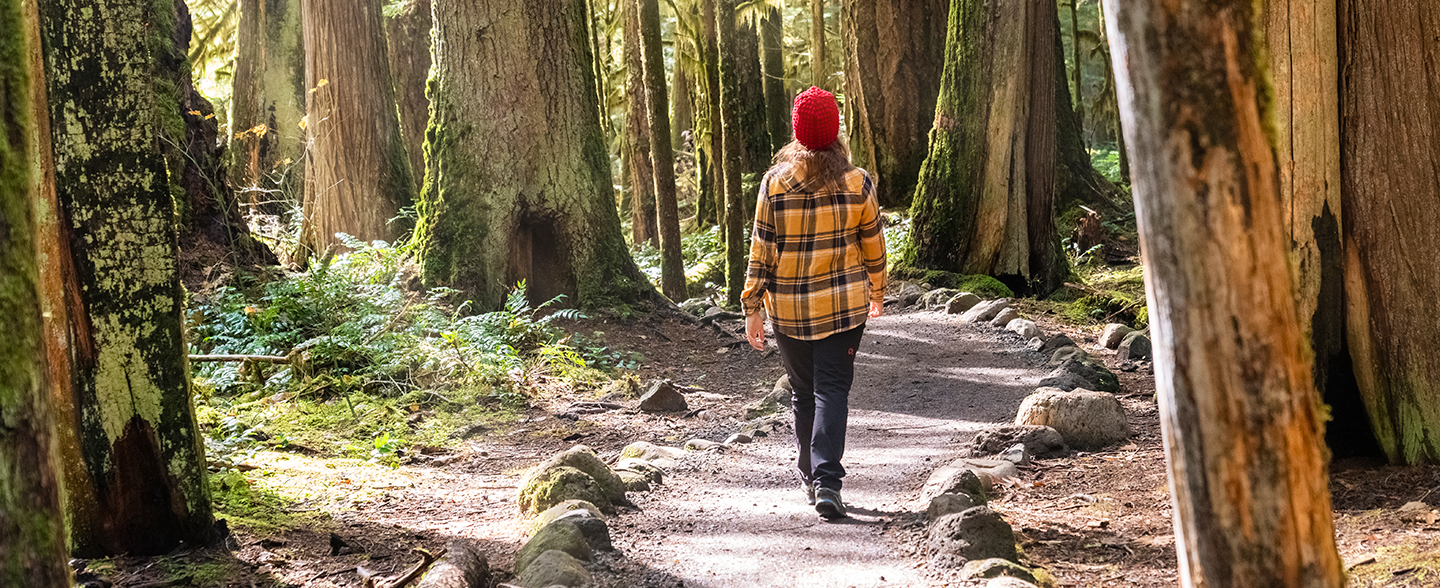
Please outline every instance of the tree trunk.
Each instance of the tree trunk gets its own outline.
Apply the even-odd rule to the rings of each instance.
[[[759,174],[768,169],[773,155],[771,138],[768,125],[768,109],[764,93],[764,77],[761,65],[760,37],[756,22],[745,22],[737,16],[737,30],[734,59],[740,110],[726,125],[737,124],[728,128],[737,132],[741,138],[743,152],[741,174]],[[746,216],[753,221],[754,198],[747,198]],[[758,176],[741,179],[758,190]],[[742,218],[742,224],[749,222]]]
[[[241,13],[237,27],[235,61],[229,119],[229,177],[231,185],[243,192],[242,200],[262,213],[280,215],[301,202],[304,190],[306,133],[302,126],[306,104],[301,0],[238,0]],[[262,125],[266,128],[263,133],[251,131]]]
[[[1073,68],[1073,103],[1070,107],[1074,113],[1075,126],[1079,129],[1082,149],[1084,146],[1084,120],[1083,116],[1084,102],[1082,81],[1083,63],[1078,34],[1078,0],[1069,0],[1070,12]]]
[[[46,380],[46,362],[38,285],[36,227],[33,203],[40,199],[31,176],[40,171],[33,166],[38,149],[32,129],[32,68],[30,47],[39,43],[33,29],[34,3],[27,3],[22,14],[21,0],[0,0],[0,63],[14,65],[0,69],[0,316],[6,317],[8,333],[0,342],[0,413],[4,414],[0,432],[0,509],[0,585],[60,588],[71,586],[64,523],[60,502],[60,482],[55,468],[57,440]]]
[[[1433,254],[1440,232],[1434,221],[1440,217],[1440,131],[1433,123],[1440,115],[1440,72],[1431,65],[1440,59],[1440,42],[1432,37],[1440,24],[1440,4],[1387,1],[1362,2],[1339,1],[1341,94],[1342,224],[1349,349],[1359,385],[1381,448],[1393,463],[1434,463],[1440,460],[1440,358],[1434,352],[1440,333],[1440,258]]]
[[[929,153],[922,167],[914,201],[911,237],[899,256],[901,266],[994,276],[1015,291],[1045,296],[1063,283],[1068,271],[1053,220],[1057,169],[1057,89],[1064,84],[1055,46],[1058,18],[1054,3],[1029,0],[1004,0],[987,4],[971,0],[952,1],[945,64]]]
[[[844,4],[845,41],[852,65],[846,83],[847,100],[858,113],[846,127],[864,139],[863,150],[872,162],[870,170],[877,183],[877,197],[882,206],[904,206],[911,202],[921,166],[925,160],[929,132],[933,123],[945,56],[946,21],[938,16],[948,12],[949,0],[852,0]]]
[[[1125,141],[1122,119],[1118,115],[1114,119],[1114,127],[1112,131],[1115,137],[1119,171],[1122,179],[1126,183],[1130,182],[1130,168],[1128,152]],[[1107,87],[1113,88],[1115,83],[1113,75],[1113,67],[1105,32],[1106,26],[1105,10],[1102,2],[1097,11],[1099,20],[1098,24],[1101,38],[1107,49],[1100,52],[1104,59],[1104,68]],[[1115,105],[1118,112],[1118,91],[1111,94],[1117,103]]]
[[[825,89],[828,82],[828,75],[825,63],[827,58],[826,51],[825,26],[824,22],[825,0],[810,0],[812,29],[811,34],[812,64],[812,85],[820,88]]]
[[[412,194],[418,194],[423,185],[425,165],[423,147],[429,116],[429,104],[425,94],[431,65],[431,45],[432,13],[430,0],[406,0],[396,5],[396,13],[384,19],[390,70],[393,76],[395,97],[397,101],[401,134],[410,165],[414,189]]]
[[[646,243],[653,247],[659,247],[659,228],[657,216],[655,185],[651,140],[652,132],[648,112],[644,73],[644,59],[640,36],[639,0],[620,0],[623,4],[623,37],[627,76],[627,134],[625,145],[629,152],[631,179],[632,242],[637,246]]]
[[[697,158],[701,175],[701,196],[697,219],[706,224],[713,223],[721,225],[722,234],[725,228],[724,217],[726,204],[723,169],[723,134],[721,126],[721,97],[719,71],[719,54],[716,31],[717,3],[721,0],[701,0],[701,16],[704,32],[704,50],[701,61],[705,70],[704,89],[704,143],[706,147],[703,157]]]
[[[1122,195],[1119,189],[1104,176],[1094,169],[1085,143],[1079,108],[1072,108],[1068,85],[1065,81],[1063,59],[1063,44],[1057,32],[1055,40],[1057,60],[1056,91],[1058,95],[1055,114],[1057,120],[1059,157],[1060,164],[1057,171],[1056,211],[1071,211],[1078,205],[1085,205],[1107,216],[1118,217],[1132,208]]]
[[[79,558],[124,553],[137,555],[166,553],[180,542],[205,543],[212,522],[203,451],[192,409],[183,332],[183,294],[177,269],[176,200],[168,169],[155,133],[181,123],[175,88],[157,62],[172,49],[175,14],[171,4],[55,0],[43,3],[40,13],[51,120],[57,120],[50,137],[56,172],[55,185],[60,205],[58,227],[73,256],[53,271],[74,271],[67,281],[69,352],[73,367],[71,414],[61,413],[61,455],[68,462],[65,489],[74,552]]]
[[[738,307],[745,279],[748,240],[742,226],[743,212],[745,208],[742,195],[742,170],[745,165],[746,150],[740,123],[744,115],[743,95],[739,87],[740,81],[736,58],[739,44],[736,13],[738,0],[716,0],[716,26],[719,61],[720,126],[723,138],[723,159],[719,166],[723,175],[725,212],[724,227],[726,262],[727,305]]]
[[[1345,581],[1335,546],[1318,400],[1291,289],[1276,160],[1266,120],[1269,98],[1254,4],[1246,0],[1127,0],[1123,11],[1114,10],[1121,0],[1108,0],[1116,48],[1123,56],[1116,72],[1129,144],[1137,147],[1135,198],[1151,309],[1161,421],[1168,457],[1182,585],[1218,588],[1259,586],[1338,587]]]
[[[694,130],[694,110],[692,102],[692,95],[691,82],[684,67],[677,61],[673,74],[671,101],[671,110],[674,119],[671,129],[672,148],[676,151],[683,151],[686,147],[684,132]]]
[[[670,125],[660,18],[658,0],[639,0],[639,12],[645,79],[645,93],[648,98],[648,119],[651,132],[651,151],[654,170],[656,207],[662,256],[662,292],[677,304],[687,299],[684,266],[682,255],[676,191],[675,158],[670,141]]]
[[[331,246],[344,247],[335,235],[342,232],[362,241],[381,240],[393,241],[408,232],[409,221],[396,220],[401,209],[413,203],[413,178],[398,119],[393,81],[384,36],[380,0],[364,0],[356,4],[315,0],[303,0],[307,98],[307,126],[310,148],[304,206],[305,224],[302,230],[302,244],[313,254],[320,254]]]
[[[769,152],[774,154],[791,140],[790,98],[784,88],[785,75],[783,55],[784,27],[783,13],[779,7],[773,7],[766,11],[761,21],[762,68],[764,95],[767,113],[766,117],[771,141]]]
[[[613,197],[611,168],[594,104],[596,94],[582,0],[548,0],[516,4],[507,0],[435,0],[436,46],[434,79],[430,96],[433,114],[427,135],[428,175],[416,237],[425,282],[456,287],[471,295],[481,310],[501,307],[509,286],[525,279],[530,300],[543,302],[563,293],[568,303],[590,306],[647,300],[655,293],[627,253]]]

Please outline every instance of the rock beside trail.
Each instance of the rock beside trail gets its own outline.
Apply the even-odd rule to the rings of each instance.
[[[693,298],[683,301],[678,305],[681,310],[689,314],[697,316],[702,316],[707,310],[713,306],[709,301],[699,298]]]
[[[961,321],[967,323],[977,323],[989,321],[993,319],[1009,306],[1011,300],[1004,298],[981,303],[976,305],[963,313],[960,318]]]
[[[1043,353],[1049,353],[1064,347],[1078,347],[1077,343],[1065,334],[1059,334],[1046,340],[1038,350]]]
[[[749,436],[742,433],[736,433],[727,438],[725,442],[726,445],[741,444],[747,444],[752,442],[754,440]]]
[[[895,290],[894,296],[900,308],[908,307],[916,304],[925,293],[925,290],[916,284],[902,281]]]
[[[928,309],[944,305],[951,299],[960,294],[959,290],[947,288],[938,288],[930,291],[921,296],[918,303],[921,308]]]
[[[1015,444],[1023,444],[1030,455],[1040,457],[1047,457],[1065,453],[1067,449],[1064,438],[1054,429],[1047,426],[1025,425],[1005,425],[979,432],[971,443],[970,456],[975,457],[987,457],[999,454]]]
[[[960,568],[970,561],[997,558],[1013,561],[1018,559],[1013,530],[1000,514],[984,506],[978,506],[956,514],[945,515],[935,522],[929,531],[929,546],[933,554],[931,560],[933,566],[943,569]]]
[[[523,588],[548,588],[556,585],[571,588],[578,588],[592,584],[594,580],[589,571],[585,569],[581,561],[563,551],[551,550],[542,553],[530,561],[522,573],[518,574],[513,583]]]
[[[563,552],[578,560],[589,561],[593,558],[593,552],[588,541],[578,527],[570,521],[561,519],[544,526],[517,552],[514,567],[517,573],[523,575],[527,568],[541,555],[551,550]]]
[[[1088,354],[1082,349],[1076,346],[1066,346],[1054,350],[1048,363],[1051,367],[1060,365],[1066,361],[1076,358],[1089,358]]]
[[[780,377],[770,392],[764,397],[744,406],[746,420],[759,418],[777,413],[783,407],[789,407],[792,394],[792,388],[787,374]]]
[[[1123,324],[1116,323],[1106,324],[1100,337],[1099,342],[1102,347],[1109,349],[1114,349],[1118,347],[1126,335],[1134,330]]]
[[[604,510],[610,510],[616,504],[626,503],[624,482],[586,446],[578,445],[554,456],[529,471],[523,479],[518,499],[521,510],[525,512],[540,512],[564,501],[575,499],[588,501]]]
[[[1069,392],[1054,388],[1040,388],[1022,402],[1015,423],[1019,425],[1040,425],[1052,427],[1062,436],[1068,445],[1083,450],[1094,450],[1126,439],[1130,432],[1124,411],[1116,397],[1108,393],[1079,389]]]
[[[1037,588],[1035,584],[1020,579],[1007,576],[1003,576],[991,579],[985,584],[984,588]]]
[[[686,452],[679,448],[659,446],[644,441],[633,443],[622,449],[621,455],[622,461],[626,458],[637,458],[642,460],[662,469],[667,469],[673,467],[686,456]]]
[[[1031,340],[1039,337],[1042,333],[1033,321],[1017,318],[1010,321],[1005,325],[1005,330],[1016,333],[1024,340]]]
[[[663,470],[659,467],[643,459],[632,457],[627,457],[620,460],[615,467],[615,471],[619,474],[623,476],[624,472],[630,472],[641,475],[649,482],[656,484],[663,483]]]
[[[965,579],[978,579],[1007,577],[1022,580],[1026,583],[1034,583],[1036,579],[1031,571],[1027,568],[1009,560],[998,558],[992,558],[981,560],[973,560],[966,563],[961,570],[961,577]]]
[[[689,440],[684,445],[685,451],[696,451],[719,450],[724,449],[724,445],[720,443],[708,440],[698,438]]]
[[[967,292],[963,292],[952,297],[945,303],[945,312],[948,314],[961,314],[970,310],[978,304],[981,303],[981,299],[975,294]]]
[[[1003,328],[1012,321],[1020,318],[1018,312],[1012,308],[1004,308],[993,318],[988,322],[992,327]]]
[[[1020,474],[1014,463],[1004,460],[961,458],[949,464],[934,469],[921,491],[921,495],[926,501],[945,493],[963,493],[971,496],[977,504],[984,504],[991,490],[995,484],[1007,479],[1017,478]]]
[[[749,436],[753,439],[786,432],[790,429],[790,419],[776,415],[749,420],[741,425],[739,433]]]
[[[641,473],[628,470],[617,470],[617,474],[624,484],[625,488],[628,492],[649,492],[652,488],[650,481]]]
[[[490,585],[491,572],[489,567],[488,560],[480,548],[478,542],[471,539],[453,539],[446,545],[446,554],[436,561],[417,583],[415,588],[481,588]]]
[[[943,493],[931,498],[926,514],[928,519],[933,521],[947,515],[959,513],[979,505],[974,497],[964,493],[954,492],[952,493]]]
[[[651,383],[645,394],[641,397],[637,409],[648,412],[678,412],[688,410],[688,404],[684,396],[676,389],[670,380],[658,380]]]
[[[1143,360],[1152,358],[1152,348],[1150,339],[1141,332],[1132,332],[1126,336],[1117,349],[1117,359],[1123,361]]]
[[[560,518],[575,512],[581,512],[598,519],[603,520],[603,516],[597,507],[592,503],[581,500],[568,500],[551,507],[538,515],[529,524],[526,531],[527,536],[532,536],[543,527]]]
[[[1117,377],[1104,366],[1086,356],[1075,355],[1061,363],[1039,383],[1039,387],[1053,387],[1068,391],[1078,388],[1114,393],[1119,392],[1119,382]]]

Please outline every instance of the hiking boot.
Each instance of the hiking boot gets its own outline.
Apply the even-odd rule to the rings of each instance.
[[[805,493],[806,497],[806,504],[812,506],[816,504],[816,490],[813,484],[802,482],[802,489]]]
[[[827,519],[836,519],[846,517],[846,511],[840,496],[840,491],[821,487],[815,491],[816,500],[815,505],[816,512],[823,518]]]

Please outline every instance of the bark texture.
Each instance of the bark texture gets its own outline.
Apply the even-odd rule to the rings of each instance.
[[[651,147],[659,238],[662,255],[662,292],[674,302],[682,302],[687,298],[684,265],[682,255],[676,188],[675,157],[670,141],[670,121],[658,0],[639,0],[640,12],[639,16],[644,60],[645,88],[648,101],[648,120],[651,131]]]
[[[303,197],[306,131],[301,126],[306,107],[305,64],[301,7],[302,0],[238,0],[240,8],[229,120],[231,133],[228,138],[230,163],[228,176],[232,185],[243,192],[242,200],[268,214],[282,214],[289,204],[299,203]],[[266,128],[263,133],[247,132],[262,125]]]
[[[1355,374],[1381,448],[1393,463],[1440,463],[1440,356],[1435,353],[1440,337],[1440,257],[1434,253],[1440,241],[1440,179],[1440,132],[1435,123],[1440,117],[1440,71],[1433,66],[1440,58],[1440,43],[1433,35],[1440,27],[1440,4],[1380,0],[1368,2],[1340,1],[1341,145],[1345,294],[1348,311],[1348,337]]]
[[[849,0],[842,5],[847,59],[846,100],[856,113],[847,128],[863,143],[857,151],[867,153],[881,206],[903,206],[911,203],[921,166],[926,157],[929,132],[934,119],[945,55],[946,19],[940,17],[949,11],[949,0]]]
[[[1055,116],[1057,123],[1059,164],[1057,171],[1055,206],[1058,211],[1073,210],[1075,206],[1083,204],[1107,216],[1117,216],[1128,211],[1132,207],[1118,188],[1093,167],[1088,150],[1085,145],[1080,109],[1071,107],[1071,98],[1064,74],[1063,45],[1057,31],[1055,39],[1056,51],[1056,91],[1058,95],[1056,102]]]
[[[697,158],[697,167],[700,173],[700,196],[697,208],[697,219],[704,224],[720,224],[724,228],[725,197],[723,169],[723,134],[721,126],[721,96],[719,70],[720,59],[716,33],[717,5],[720,0],[701,0],[701,17],[704,37],[703,50],[700,61],[704,69],[704,77],[702,81],[703,98],[700,121],[704,126],[696,125],[701,136],[696,143],[704,146]]]
[[[46,384],[45,359],[38,285],[36,232],[32,201],[36,201],[33,162],[37,147],[31,129],[31,56],[28,47],[38,42],[32,27],[24,24],[20,0],[0,0],[0,316],[5,316],[9,332],[0,342],[0,586],[70,587],[63,513],[60,506],[60,484],[55,465],[57,459],[54,421]],[[32,20],[34,16],[34,4],[24,7]]]
[[[544,0],[517,5],[507,0],[435,0],[435,71],[431,94],[432,117],[427,136],[427,180],[416,237],[425,282],[450,285],[472,295],[481,310],[501,306],[509,286],[526,279],[531,301],[544,301],[563,293],[584,307],[648,300],[655,293],[628,255],[613,198],[610,165],[596,112],[596,96],[583,0]]]
[[[812,85],[827,90],[828,78],[828,70],[825,64],[827,59],[824,17],[825,7],[825,0],[810,0],[812,29],[811,34],[812,66]]]
[[[760,55],[760,39],[757,21],[749,22],[737,16],[735,44],[732,48],[735,67],[735,87],[726,89],[735,91],[739,100],[738,109],[734,117],[726,122],[727,130],[734,131],[740,136],[742,153],[742,174],[759,174],[768,169],[773,155],[771,138],[767,121],[768,117]],[[749,201],[746,208],[748,217],[753,220],[754,201]],[[758,191],[758,178],[745,178],[747,186],[754,185]]]
[[[1057,88],[1065,84],[1058,74],[1055,39],[1058,20],[1053,3],[1024,0],[1003,0],[987,3],[971,0],[952,0],[945,65],[929,152],[923,165],[912,208],[913,229],[898,261],[901,266],[994,276],[1015,291],[1044,296],[1062,284],[1068,272],[1054,221],[1057,162]]]
[[[791,127],[790,106],[791,100],[784,87],[785,76],[783,55],[784,37],[784,21],[782,11],[777,7],[766,11],[761,21],[761,61],[767,124],[771,142],[769,152],[773,154],[790,142],[792,132]]]
[[[384,34],[380,0],[362,0],[353,4],[320,0],[303,0],[304,13],[305,78],[307,89],[307,127],[310,145],[304,205],[305,222],[302,231],[302,244],[316,255],[341,243],[334,235],[344,233],[363,241],[380,240],[393,241],[408,230],[407,221],[390,222],[414,200],[414,182],[397,115],[395,94]]]
[[[179,176],[180,170],[168,170],[156,134],[181,123],[174,86],[163,72],[158,59],[172,49],[176,13],[172,4],[76,1],[44,2],[40,14],[60,222],[61,239],[68,242],[73,280],[67,280],[69,351],[73,374],[70,403],[75,409],[59,426],[73,431],[74,446],[62,441],[62,459],[67,462],[66,499],[75,556],[86,557],[123,553],[154,554],[167,552],[180,542],[205,543],[212,522],[203,451],[193,415],[183,335],[183,294],[178,275],[175,197],[167,178]]]
[[[1291,290],[1277,163],[1266,121],[1268,103],[1257,5],[1246,0],[1127,0],[1124,10],[1113,10],[1121,0],[1108,0],[1119,67],[1115,70],[1128,143],[1136,147],[1135,199],[1146,273],[1162,426],[1168,457],[1182,585],[1218,588],[1258,586],[1341,587],[1345,578],[1335,546],[1318,398],[1313,387],[1310,363]]]
[[[425,94],[431,66],[431,45],[432,13],[430,0],[406,0],[397,6],[393,15],[385,18],[388,54],[399,114],[401,132],[412,172],[414,193],[418,194],[422,187],[425,166],[423,148],[429,113],[429,104]]]
[[[639,0],[620,0],[623,4],[623,38],[626,67],[627,127],[624,143],[630,165],[632,241],[637,246],[645,242],[654,247],[659,247],[659,229],[656,205],[655,170],[653,162],[651,141],[652,133],[647,104],[648,98],[645,85],[644,59],[640,33]]]
[[[736,63],[738,40],[736,12],[737,0],[716,0],[716,26],[719,61],[719,82],[721,106],[719,120],[723,138],[723,152],[719,167],[723,176],[724,214],[727,302],[730,306],[738,306],[745,279],[748,241],[742,227],[745,206],[743,200],[741,183],[746,154],[743,132],[739,125],[745,110],[739,86],[739,74]]]

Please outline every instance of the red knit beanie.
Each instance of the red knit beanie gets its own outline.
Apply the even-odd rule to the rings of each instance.
[[[837,102],[833,94],[817,87],[812,87],[797,96],[794,102],[792,120],[795,139],[812,151],[820,150],[830,146],[838,138],[839,124],[839,114]]]

